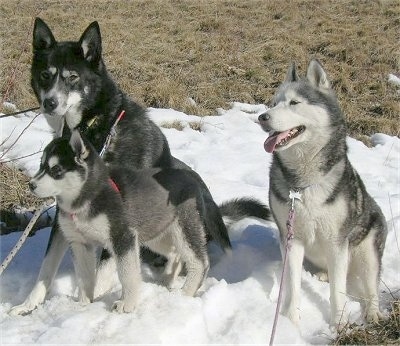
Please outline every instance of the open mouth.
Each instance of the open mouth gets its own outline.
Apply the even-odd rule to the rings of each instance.
[[[285,146],[292,140],[298,136],[305,131],[305,127],[306,126],[303,125],[296,127],[286,131],[280,132],[273,132],[266,140],[264,144],[264,147],[266,151],[270,153],[274,152],[277,148],[280,148]]]

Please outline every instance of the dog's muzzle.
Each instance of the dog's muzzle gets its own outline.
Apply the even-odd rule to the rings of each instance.
[[[267,132],[271,131],[271,128],[269,127],[267,122],[269,121],[271,116],[269,116],[271,115],[267,112],[260,114],[258,118],[260,124],[263,130]]]
[[[31,192],[35,192],[33,191],[37,188],[37,184],[35,182],[31,180],[28,184],[28,186]]]
[[[258,120],[261,122],[266,121],[270,119],[270,114],[269,116],[268,112],[264,112],[266,113],[261,113],[263,114],[259,115]]]
[[[58,101],[53,97],[48,98],[44,99],[43,104],[43,106],[45,113],[51,114],[57,107],[58,105]]]

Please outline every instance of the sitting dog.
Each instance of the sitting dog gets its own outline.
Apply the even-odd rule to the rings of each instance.
[[[57,41],[47,24],[41,18],[36,18],[33,30],[33,56],[31,70],[31,84],[44,116],[53,130],[56,137],[61,136],[68,138],[73,130],[79,130],[100,153],[112,129],[113,135],[103,157],[106,164],[116,164],[128,169],[140,169],[153,167],[183,169],[190,170],[188,174],[197,180],[201,189],[205,206],[204,221],[208,239],[213,239],[227,249],[231,248],[228,233],[222,216],[234,219],[249,216],[268,219],[271,213],[259,202],[246,199],[235,199],[219,207],[215,202],[207,186],[198,174],[172,155],[166,138],[158,126],[148,117],[145,109],[135,102],[122,91],[111,77],[103,60],[100,28],[98,22],[92,22],[77,41]],[[68,243],[56,224],[52,229],[50,239],[36,283],[28,296],[23,303],[12,308],[10,314],[15,315],[29,313],[43,302],[57,272],[60,263],[68,247]],[[113,266],[107,251],[103,251],[99,266],[100,272],[96,291],[102,293],[108,289]],[[116,120],[124,114],[118,125],[113,129]]]
[[[303,257],[328,273],[330,285],[331,325],[336,325],[341,322],[345,301],[346,292],[359,299],[367,321],[377,321],[381,315],[379,309],[378,289],[381,267],[381,261],[387,233],[386,221],[379,207],[367,192],[360,177],[350,163],[347,156],[346,127],[337,99],[323,68],[317,60],[311,60],[305,78],[298,78],[294,64],[288,70],[286,79],[276,92],[272,108],[258,117],[263,130],[271,132],[264,145],[266,151],[273,154],[273,160],[270,172],[269,200],[272,213],[280,232],[282,252],[284,251],[288,231],[286,223],[292,205],[295,211],[294,234],[288,255],[288,266],[285,278],[286,288],[283,312],[295,323],[299,323],[299,302]]]

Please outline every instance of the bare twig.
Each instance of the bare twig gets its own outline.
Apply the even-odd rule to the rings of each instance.
[[[397,235],[397,231],[395,225],[394,217],[392,207],[390,195],[388,192],[388,197],[390,210],[392,219],[393,230],[396,241],[397,247],[400,254],[400,249],[398,240]]]
[[[26,130],[30,127],[33,122],[39,115],[40,114],[36,114],[35,116],[29,123],[22,131],[16,139],[7,150],[4,151],[0,157],[0,160],[7,154],[18,141]]]
[[[0,143],[0,147],[2,146],[7,142],[14,132],[16,128],[16,125],[11,132],[7,137],[8,138],[6,138]]]
[[[32,111],[34,111],[40,109],[40,107],[33,107],[28,109],[27,109],[19,111],[18,111],[11,113],[0,115],[0,118],[4,118],[17,115],[19,114],[26,113]]]
[[[21,156],[17,158],[6,160],[1,160],[0,158],[0,162],[3,163],[8,163],[20,160],[21,159],[36,155],[37,154],[43,152],[42,148],[41,150],[40,148],[39,150],[33,153],[27,155]]]

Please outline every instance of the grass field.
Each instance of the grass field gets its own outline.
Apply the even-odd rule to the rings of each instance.
[[[98,0],[78,1],[29,1],[1,0],[0,5],[1,58],[0,71],[1,94],[22,109],[35,106],[36,102],[29,81],[31,54],[31,35],[34,17],[39,16],[47,22],[58,40],[77,40],[90,21],[99,20],[102,32],[105,61],[110,71],[121,87],[137,101],[147,106],[171,108],[198,115],[214,114],[217,107],[229,107],[228,102],[268,103],[276,87],[284,78],[288,64],[295,60],[302,73],[310,58],[315,57],[321,60],[328,72],[348,121],[350,134],[359,138],[377,132],[400,135],[399,114],[399,91],[388,83],[388,73],[400,73],[400,2],[395,0],[368,1],[326,0],[313,1],[293,0],[283,2],[259,0],[245,1],[212,0],[206,1],[197,0],[111,1]],[[9,80],[15,69],[16,73],[15,81],[11,86]]]

